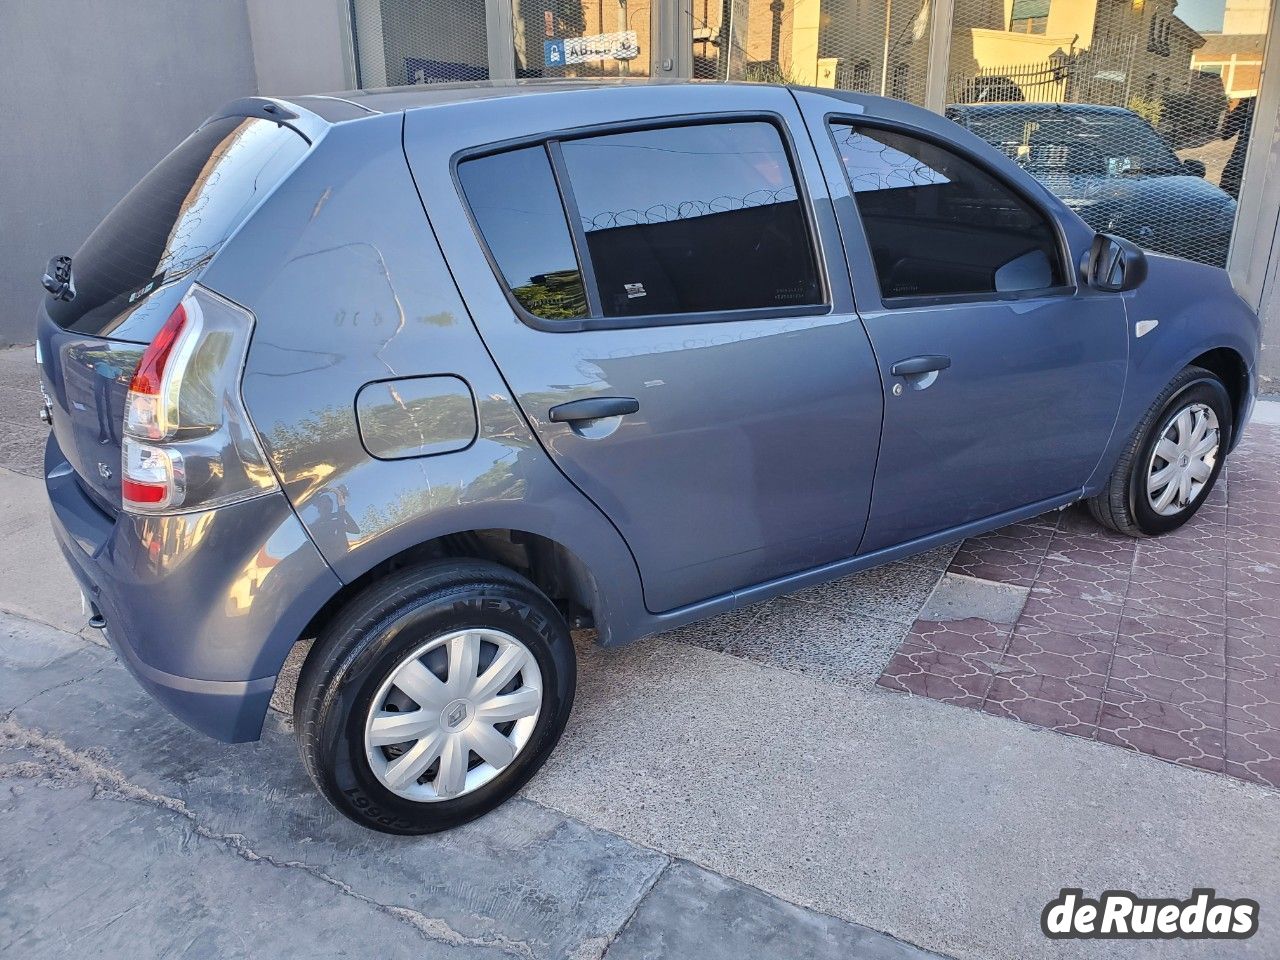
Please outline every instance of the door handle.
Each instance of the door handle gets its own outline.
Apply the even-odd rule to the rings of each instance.
[[[591,397],[565,403],[550,408],[548,416],[551,422],[566,423],[632,414],[639,410],[638,399],[627,397]]]
[[[922,355],[895,362],[890,369],[893,376],[909,377],[939,372],[950,367],[951,363],[950,357],[939,355]]]

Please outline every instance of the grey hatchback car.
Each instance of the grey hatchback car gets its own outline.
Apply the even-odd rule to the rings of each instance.
[[[1259,323],[1220,269],[1151,254],[1092,229],[1011,160],[948,120],[902,103],[849,93],[764,85],[566,82],[446,85],[343,95],[237,101],[204,123],[121,201],[74,255],[50,261],[36,347],[52,430],[44,462],[56,536],[114,650],[145,688],[191,727],[227,742],[256,740],[284,662],[310,640],[294,701],[300,754],[318,789],[347,816],[374,829],[407,834],[445,829],[487,812],[513,794],[546,760],[564,728],[576,687],[571,628],[594,626],[600,644],[617,645],[1083,500],[1109,528],[1142,537],[1176,529],[1204,503],[1253,406]]]

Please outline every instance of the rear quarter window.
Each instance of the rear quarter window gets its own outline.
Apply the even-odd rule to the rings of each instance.
[[[458,166],[458,177],[476,223],[516,301],[531,314],[546,320],[580,319],[588,315],[587,299],[567,220],[546,148],[542,144],[465,161]]]
[[[309,148],[299,134],[272,121],[238,116],[212,120],[192,134],[159,163],[109,213],[72,257],[72,269],[75,297],[69,301],[47,300],[49,316],[61,327],[79,333],[149,342],[187,286],[182,282],[208,263],[257,203],[287,174]]]

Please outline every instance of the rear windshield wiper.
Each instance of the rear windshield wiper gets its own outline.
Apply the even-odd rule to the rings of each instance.
[[[50,259],[41,280],[43,286],[55,299],[69,301],[75,297],[75,288],[72,280],[71,269],[72,258],[68,256],[58,256]]]

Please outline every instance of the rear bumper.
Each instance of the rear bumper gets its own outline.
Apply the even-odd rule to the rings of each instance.
[[[45,470],[54,534],[86,597],[106,621],[106,639],[143,688],[180,719],[202,733],[229,743],[256,740],[259,735],[280,666],[307,623],[341,584],[318,553],[280,492],[205,512],[166,517],[107,516],[87,497],[51,435],[46,449]]]

